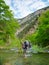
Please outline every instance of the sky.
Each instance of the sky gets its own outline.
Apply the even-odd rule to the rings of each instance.
[[[7,5],[9,6],[12,11],[15,18],[22,18],[30,14],[31,13],[32,13],[39,9],[43,8],[47,6],[49,6],[49,0],[4,0]]]

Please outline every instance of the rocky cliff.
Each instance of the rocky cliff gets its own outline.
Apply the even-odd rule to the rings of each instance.
[[[17,30],[16,34],[19,38],[23,38],[29,31],[30,33],[32,32],[33,33],[33,32],[35,30],[37,26],[36,26],[38,22],[38,17],[40,17],[41,13],[43,13],[44,11],[49,10],[49,6],[41,9],[33,13],[32,13],[27,16],[21,19],[18,19],[18,21],[20,25],[20,29],[19,30]],[[31,31],[31,32],[30,31]]]

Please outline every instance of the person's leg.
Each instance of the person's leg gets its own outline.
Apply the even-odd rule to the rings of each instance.
[[[25,58],[26,52],[26,50],[28,49],[24,49],[23,54]]]

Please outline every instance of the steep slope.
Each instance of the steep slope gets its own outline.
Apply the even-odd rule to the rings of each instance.
[[[49,6],[44,8],[43,8],[31,14],[30,14],[27,16],[23,18],[18,20],[18,21],[20,25],[20,29],[18,30],[17,30],[16,34],[19,38],[23,38],[27,33],[33,33],[37,26],[38,20],[38,18],[41,14],[42,13],[46,10],[49,10]]]

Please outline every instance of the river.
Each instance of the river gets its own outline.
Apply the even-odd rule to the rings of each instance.
[[[48,53],[42,54],[43,53],[37,54],[31,54],[31,56],[24,57],[23,54],[24,53],[17,53],[13,51],[7,50],[9,51],[5,50],[0,50],[0,65],[49,65],[49,54]]]

